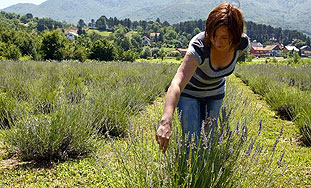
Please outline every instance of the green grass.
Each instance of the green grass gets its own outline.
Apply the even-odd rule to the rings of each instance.
[[[94,29],[89,29],[87,32],[87,34],[96,33],[104,37],[108,37],[111,33],[112,35],[112,32],[106,31],[101,31]]]

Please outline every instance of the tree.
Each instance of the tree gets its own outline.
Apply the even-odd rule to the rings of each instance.
[[[200,28],[196,27],[193,32],[193,35],[196,35],[200,33],[201,32]]]
[[[140,48],[142,45],[142,39],[141,35],[137,34],[139,33],[134,33],[132,36],[131,43],[134,48]]]
[[[127,50],[129,51],[125,51],[123,54],[123,59],[121,60],[125,61],[128,61],[133,62],[137,59],[138,55],[137,53],[131,50]]]
[[[123,37],[125,38],[121,39],[121,43],[120,44],[124,51],[125,50],[126,51],[130,49],[132,45],[130,40],[129,37]]]
[[[165,35],[165,37],[164,35],[165,39],[170,41],[171,40],[176,39],[177,35],[177,33],[173,30],[168,30]]]
[[[0,42],[0,57],[3,57],[10,60],[17,60],[21,57],[21,53],[19,49],[15,44],[11,43],[12,42],[6,43]]]
[[[93,19],[91,19],[91,22],[87,25],[90,27],[95,27],[95,20]]]
[[[293,61],[294,63],[298,63],[301,58],[296,50],[295,52],[294,50],[293,55]]]
[[[78,45],[77,45],[74,50],[73,57],[73,59],[80,60],[78,61],[84,62],[87,58],[87,51],[85,47]]]
[[[33,19],[33,15],[30,13],[28,13],[25,15],[27,19]]]
[[[95,41],[91,50],[90,58],[102,61],[111,61],[115,59],[116,55],[114,46],[107,40],[105,39],[101,39],[96,41]]]
[[[82,28],[86,26],[86,25],[83,19],[80,19],[78,22],[77,26],[78,28]]]
[[[156,22],[161,23],[160,20],[160,18],[158,18],[157,17]]]
[[[107,28],[107,18],[105,16],[101,16],[96,22],[95,25],[99,30],[103,31],[107,30],[108,26]]]
[[[68,49],[68,41],[66,37],[59,31],[55,30],[56,31],[46,32],[43,37],[41,49],[43,53],[43,57],[45,60],[50,59],[59,60],[59,61],[64,59],[66,58],[66,54],[69,54],[68,51],[66,53],[66,49]]]
[[[165,57],[167,53],[166,52],[162,47],[161,50],[159,52],[159,56],[160,56],[162,60],[164,60],[164,56]]]
[[[147,46],[143,51],[141,57],[146,59],[147,58],[152,56],[152,53],[150,47]]]

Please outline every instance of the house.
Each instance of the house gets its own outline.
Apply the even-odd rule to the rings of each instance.
[[[253,47],[263,47],[263,46],[259,41],[258,43],[255,39],[253,42],[250,42],[250,46]]]
[[[143,45],[150,45],[150,40],[147,36],[143,36],[142,41]]]
[[[78,32],[78,28],[65,28],[64,31],[64,33],[70,33],[71,32],[77,34]]]
[[[299,49],[298,48],[294,46],[288,45],[289,46],[285,46],[283,50],[283,51],[285,54],[289,53],[293,53],[294,51],[299,52]]]
[[[150,38],[155,37],[159,37],[160,35],[160,33],[150,33],[149,37],[150,35]]]
[[[251,54],[256,55],[263,55],[276,56],[280,56],[282,51],[282,47],[280,46],[283,46],[279,44],[276,44],[272,45],[268,45],[264,47],[251,47]]]
[[[311,47],[306,45],[307,46],[302,46],[300,49],[300,53],[302,57],[311,57]]]
[[[251,47],[251,54],[256,55],[265,55],[265,51],[264,47]]]
[[[74,40],[76,36],[77,38],[79,35],[73,32],[69,32],[67,33],[66,34],[67,39],[72,40]]]
[[[269,54],[271,56],[280,56],[282,51],[282,50],[279,44],[276,44],[272,45],[267,45],[264,49],[266,54]]]

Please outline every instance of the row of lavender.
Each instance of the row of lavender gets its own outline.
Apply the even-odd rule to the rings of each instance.
[[[171,78],[176,70],[176,66],[141,63],[125,63],[115,62],[82,64],[75,62],[0,62],[0,128],[5,129],[4,137],[8,153],[16,155],[25,160],[56,160],[88,154],[94,150],[94,138],[107,133],[112,136],[123,137],[128,130],[128,117],[136,114],[157,97],[163,95],[170,82]]]
[[[306,145],[311,145],[311,96],[311,65],[305,66],[295,67],[283,65],[255,64],[250,65],[239,65],[236,69],[236,75],[242,79],[246,83],[252,87],[255,92],[263,96],[266,101],[271,105],[272,109],[276,110],[281,117],[295,122],[303,135],[303,140]]]

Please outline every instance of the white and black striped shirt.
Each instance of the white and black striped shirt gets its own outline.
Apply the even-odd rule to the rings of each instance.
[[[233,73],[237,60],[239,56],[239,53],[249,46],[249,40],[245,33],[242,35],[241,42],[235,50],[235,54],[233,59],[227,66],[220,69],[215,70],[212,66],[210,60],[210,48],[206,46],[204,40],[205,36],[205,32],[201,32],[192,38],[189,44],[187,52],[195,57],[199,65],[195,72],[190,81],[182,92],[182,96],[198,98],[202,99],[203,98],[222,99],[225,94],[225,77]]]

